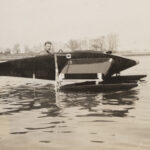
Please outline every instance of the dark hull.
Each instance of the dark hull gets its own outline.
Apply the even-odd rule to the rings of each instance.
[[[132,88],[136,87],[139,85],[136,83],[118,83],[112,84],[114,83],[108,84],[103,84],[101,83],[97,85],[92,82],[84,82],[86,83],[76,84],[71,84],[64,86],[60,87],[60,90],[65,91],[74,91],[83,92],[87,91],[100,92],[109,91],[128,90]]]
[[[9,61],[0,63],[0,75],[3,76],[10,76],[25,77],[32,78],[34,74],[36,79],[42,79],[55,80],[55,70],[54,55],[42,55],[44,56],[39,56],[27,58],[22,59],[14,60]],[[95,51],[87,51],[83,52],[79,51],[80,52],[74,52],[70,53],[71,55],[71,59],[88,58],[111,58],[113,59],[113,63],[107,75],[109,77],[115,73],[119,73],[121,71],[133,66],[137,64],[137,62],[133,60],[117,56],[109,54],[107,54]],[[63,55],[59,54],[58,59],[58,64],[59,72],[61,72],[61,71],[66,64],[68,60],[65,55],[69,53],[63,53],[61,54]],[[89,74],[81,75],[82,74],[78,75],[78,78],[84,76],[83,78],[90,78],[88,79],[95,77],[95,75],[93,74]]]
[[[41,79],[49,79],[54,80],[55,78],[55,68],[54,59],[53,55],[48,55],[44,56],[40,56],[28,58],[20,59],[16,60],[12,60],[7,62],[0,63],[0,75],[3,76],[10,76],[21,77],[32,78],[34,74],[36,78]]]
[[[146,75],[129,75],[125,76],[119,76],[111,77],[111,81],[121,81],[119,80],[125,81],[123,80],[130,81],[139,80],[146,77]],[[109,80],[108,79],[108,81],[109,81]]]

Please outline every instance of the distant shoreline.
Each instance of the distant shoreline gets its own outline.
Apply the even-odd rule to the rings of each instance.
[[[124,52],[117,52],[116,54],[122,55],[125,56],[150,56],[150,52],[141,52],[137,53],[136,51],[136,53],[132,52],[126,52],[128,53]]]
[[[26,54],[0,54],[0,61],[5,61],[9,60],[20,59],[32,57],[39,56],[39,54],[34,53],[36,54],[28,54],[24,53]],[[128,56],[150,56],[150,52],[137,52],[139,53],[135,52],[114,52],[116,53],[111,53],[115,55]]]

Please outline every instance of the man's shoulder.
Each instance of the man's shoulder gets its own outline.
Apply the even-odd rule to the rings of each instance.
[[[41,51],[39,54],[40,55],[45,55],[49,54],[50,55],[54,53],[54,52]]]

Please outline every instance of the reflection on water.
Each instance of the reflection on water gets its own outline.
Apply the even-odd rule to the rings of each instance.
[[[66,134],[71,137],[75,136],[79,137],[81,132],[87,132],[90,139],[86,142],[92,143],[103,144],[106,139],[100,140],[98,136],[99,128],[94,126],[95,124],[104,123],[108,124],[116,122],[116,118],[128,117],[129,118],[134,117],[129,115],[131,109],[135,109],[135,104],[138,99],[138,90],[134,89],[126,91],[120,91],[105,93],[96,93],[90,92],[86,93],[62,92],[55,92],[53,85],[49,84],[43,84],[32,82],[30,83],[25,83],[20,85],[12,86],[8,84],[4,84],[1,88],[0,95],[0,103],[1,107],[0,112],[0,116],[5,116],[11,120],[12,128],[9,132],[9,136],[14,136],[18,135],[21,136],[25,136],[26,138],[33,137],[37,134],[39,136],[36,142],[39,143],[52,144],[59,142],[57,141],[63,134],[63,139],[68,142],[68,137]],[[81,124],[85,124],[82,128]],[[91,129],[87,129],[90,127],[91,125]]]
[[[137,99],[138,101],[137,93],[138,95],[138,91],[134,89],[133,90],[104,93],[83,93],[59,92],[55,92],[54,89],[53,85],[47,85],[41,86],[37,84],[37,85],[33,87],[30,85],[23,85],[13,88],[15,87],[3,87],[3,90],[1,90],[0,95],[0,100],[1,98],[0,104],[4,105],[5,107],[1,110],[0,115],[15,115],[15,113],[20,113],[23,111],[41,110],[46,109],[43,111],[41,111],[41,115],[40,118],[43,117],[53,117],[60,116],[65,117],[65,114],[62,113],[63,110],[70,107],[77,107],[78,113],[74,114],[76,117],[93,116],[111,117],[112,116],[123,117],[127,115],[129,110],[134,108],[134,104]],[[81,112],[86,110],[87,113],[84,115],[80,115],[82,114]],[[123,107],[120,109],[119,105]],[[119,106],[117,107],[112,107],[114,106]]]
[[[130,90],[122,91],[104,92],[100,93],[96,92],[77,93],[73,92],[55,92],[53,83],[52,85],[47,81],[38,80],[34,81],[26,79],[16,78],[0,77],[0,145],[2,149],[22,149],[59,149],[63,150],[70,149],[123,149],[150,149],[149,139],[150,135],[149,131],[150,129],[150,110],[149,108],[150,104],[149,100],[150,96],[149,92],[150,88],[148,78],[140,83],[139,87]],[[145,59],[144,61],[149,61],[149,59]]]

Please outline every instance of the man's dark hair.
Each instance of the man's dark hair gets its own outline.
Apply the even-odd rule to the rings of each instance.
[[[44,43],[44,47],[45,46],[48,44],[52,45],[52,42],[48,41]]]

